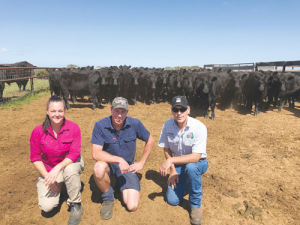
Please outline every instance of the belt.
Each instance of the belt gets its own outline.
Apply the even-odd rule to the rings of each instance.
[[[205,160],[207,159],[205,158],[200,158],[200,161]]]

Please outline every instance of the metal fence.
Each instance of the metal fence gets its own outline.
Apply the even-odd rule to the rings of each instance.
[[[43,67],[0,67],[0,101],[1,103],[5,103],[11,100],[13,96],[6,96],[2,94],[6,88],[11,88],[8,86],[12,83],[16,82],[19,88],[18,94],[15,93],[11,94],[15,97],[19,97],[22,96],[27,93],[29,92],[25,90],[25,86],[26,88],[28,81],[30,85],[30,92],[33,93],[35,92],[34,81],[36,79],[48,79],[49,75],[39,76],[35,75],[38,70],[45,69],[49,72],[50,69],[55,69],[57,68]]]

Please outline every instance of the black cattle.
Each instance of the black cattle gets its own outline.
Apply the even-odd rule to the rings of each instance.
[[[282,82],[283,84],[281,90],[279,94],[280,101],[279,105],[278,112],[282,112],[281,111],[283,107],[283,103],[286,101],[289,101],[289,107],[293,108],[294,107],[294,103],[296,96],[298,93],[300,89],[300,77],[292,73],[283,73],[282,75],[283,77]]]
[[[241,78],[245,73],[241,72],[230,72],[229,75],[229,79],[225,86],[221,96],[220,105],[226,108],[232,109],[233,107],[234,102],[238,100],[240,92],[240,88]]]
[[[139,100],[145,104],[151,104],[151,100],[153,104],[155,101],[156,85],[158,77],[154,72],[152,69],[144,68],[139,68],[138,71],[139,74],[138,79],[138,88]]]
[[[205,118],[208,118],[209,116],[209,106],[211,109],[211,119],[214,120],[215,120],[215,109],[216,103],[220,95],[222,86],[222,81],[220,77],[213,73],[212,73],[205,76],[203,86],[203,91],[202,89],[203,94],[202,94],[201,98],[203,98],[204,105],[204,109],[206,110]]]
[[[166,97],[167,95],[167,80],[169,73],[163,69],[156,69],[154,73],[155,73],[157,77],[156,90],[155,97],[155,101],[157,102],[161,101],[158,99],[161,99],[163,101],[167,101]]]
[[[110,104],[113,100],[113,99],[119,95],[120,81],[120,72],[118,68],[119,67],[114,66],[114,67],[105,68],[108,69],[107,80],[107,85],[106,83],[107,91],[106,102]]]
[[[190,71],[187,71],[185,69],[181,75],[182,77],[181,83],[182,81],[182,86],[183,96],[185,96],[188,101],[190,105],[194,105],[194,90],[195,76],[194,72]]]
[[[0,82],[0,102],[4,101],[3,100],[3,93],[5,86],[5,82]],[[4,80],[6,79],[5,72],[4,70],[0,70],[0,80]]]
[[[61,76],[61,80],[60,84],[63,95],[64,101],[65,99],[67,109],[71,108],[68,102],[68,97],[69,95],[74,96],[86,96],[90,95],[92,96],[93,104],[92,108],[95,109],[100,106],[98,100],[100,93],[101,77],[99,71],[95,70],[96,71],[85,70],[79,71],[81,70],[66,70],[62,72]]]
[[[267,95],[268,97],[268,103],[267,101],[268,108],[272,103],[275,108],[278,104],[279,94],[283,92],[281,91],[285,91],[284,76],[282,73],[274,72],[268,77],[267,81],[269,87]]]
[[[119,95],[123,97],[127,98],[127,99],[131,105],[132,104],[136,105],[137,94],[138,88],[138,77],[139,75],[136,69],[130,69],[130,66],[120,66],[120,86]]]
[[[248,76],[243,85],[243,89],[242,91],[246,102],[245,103],[246,107],[252,109],[253,103],[254,103],[255,107],[254,116],[258,115],[260,112],[262,107],[263,99],[266,97],[268,89],[268,85],[267,81],[268,77],[264,74],[261,72],[250,72]]]
[[[62,95],[61,88],[61,84],[60,86],[61,80],[61,76],[63,72],[63,70],[70,70],[68,69],[51,69],[49,72],[49,86],[51,94],[51,97],[54,94],[58,96],[60,96]]]
[[[19,69],[15,71],[17,72],[16,76],[18,78],[27,77],[31,77],[33,74],[33,69]],[[17,80],[16,82],[19,88],[19,92],[23,91],[21,90],[25,91],[27,83],[28,83],[29,79],[24,79],[22,80]],[[19,62],[12,64],[12,67],[34,67],[34,66],[26,61],[21,61],[23,62]]]
[[[167,80],[167,99],[170,104],[171,102],[173,97],[180,94],[183,91],[179,88],[181,88],[181,82],[180,84],[181,78],[179,73],[180,71],[178,70],[171,70],[173,71],[169,71],[169,74]]]

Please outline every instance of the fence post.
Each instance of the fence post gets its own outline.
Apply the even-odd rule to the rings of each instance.
[[[30,69],[30,76],[31,74],[30,79],[31,89],[31,93],[34,93],[34,85],[33,81],[34,71],[33,73],[32,69]]]

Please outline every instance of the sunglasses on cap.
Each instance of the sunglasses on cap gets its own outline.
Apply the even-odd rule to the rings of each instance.
[[[174,113],[178,113],[179,111],[183,113],[184,112],[188,109],[186,108],[183,107],[179,108],[172,108],[172,110]]]

